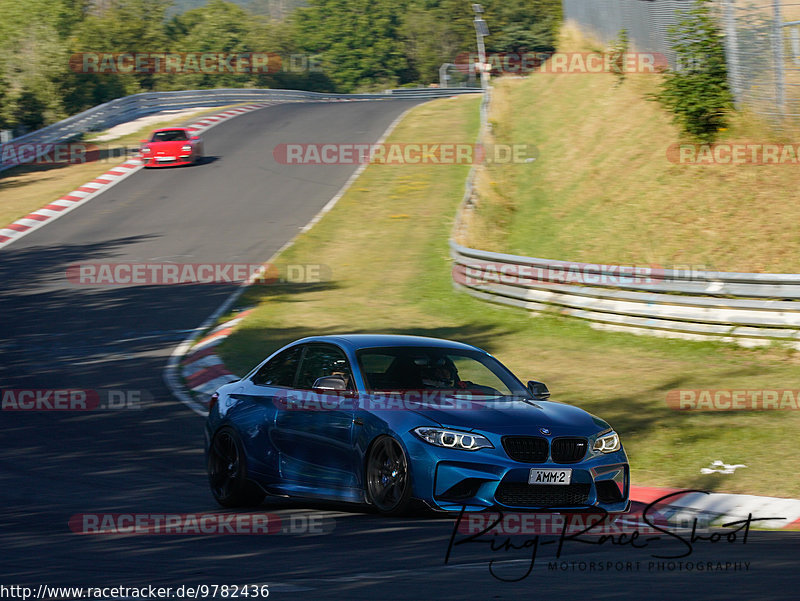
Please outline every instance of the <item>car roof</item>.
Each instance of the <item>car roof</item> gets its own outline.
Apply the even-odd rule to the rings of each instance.
[[[431,347],[486,352],[474,346],[459,342],[439,338],[405,335],[373,334],[341,334],[339,335],[313,336],[301,339],[296,343],[322,342],[335,343],[354,351],[367,348],[390,347]]]
[[[188,132],[192,131],[189,128],[185,127],[164,127],[166,128],[161,128],[153,130],[153,133],[156,133],[166,131],[171,131],[180,130]]]

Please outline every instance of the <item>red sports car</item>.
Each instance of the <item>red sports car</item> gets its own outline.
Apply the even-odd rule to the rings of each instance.
[[[154,130],[149,140],[141,140],[140,154],[145,167],[158,167],[195,164],[203,158],[203,143],[201,138],[195,135],[187,128],[172,127]]]

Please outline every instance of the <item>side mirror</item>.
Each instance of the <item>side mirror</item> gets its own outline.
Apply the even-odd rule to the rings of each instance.
[[[326,391],[346,391],[346,383],[343,377],[337,376],[326,376],[316,379],[313,385],[313,390]]]
[[[143,144],[147,144],[148,142],[148,140],[144,139],[139,141],[141,142],[139,143]]]
[[[200,137],[195,135],[196,136],[191,136],[190,140],[200,140]]]
[[[550,396],[550,391],[544,383],[537,381],[529,381],[527,384],[527,388],[533,397],[539,400],[547,400]]]

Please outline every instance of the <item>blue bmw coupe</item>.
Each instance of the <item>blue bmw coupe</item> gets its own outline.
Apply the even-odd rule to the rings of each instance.
[[[480,348],[452,341],[412,336],[381,335],[341,335],[304,338],[279,349],[240,380],[224,385],[213,395],[206,424],[206,448],[209,483],[216,501],[224,507],[256,506],[269,494],[371,504],[384,515],[400,515],[415,498],[433,509],[447,511],[498,509],[557,511],[595,510],[618,514],[629,510],[629,464],[618,435],[605,421],[574,406],[551,401],[545,384],[531,380],[525,387],[502,363]]]

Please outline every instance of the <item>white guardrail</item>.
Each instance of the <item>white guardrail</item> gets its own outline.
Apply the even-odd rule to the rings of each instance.
[[[172,110],[221,106],[240,103],[274,101],[295,102],[350,100],[377,100],[393,98],[432,98],[479,92],[477,88],[404,88],[385,91],[381,94],[339,94],[277,89],[223,89],[141,93],[109,101],[51,125],[7,142],[19,148],[23,145],[33,145],[36,158],[49,152],[46,145],[75,140],[87,133],[107,130],[113,126],[155,113]],[[15,166],[15,164],[0,165],[0,172]]]
[[[758,346],[780,341],[800,350],[800,274],[740,273],[663,269],[656,266],[625,266],[590,264],[512,255],[467,248],[457,242],[464,234],[465,214],[479,202],[474,184],[477,170],[473,167],[467,179],[465,194],[457,215],[449,251],[454,262],[452,275],[455,286],[482,300],[519,307],[536,312],[552,312],[590,321],[595,328],[667,337],[700,340],[722,340],[746,346]],[[478,141],[484,141],[488,130],[488,109],[491,91],[487,90],[481,108],[481,130]]]

